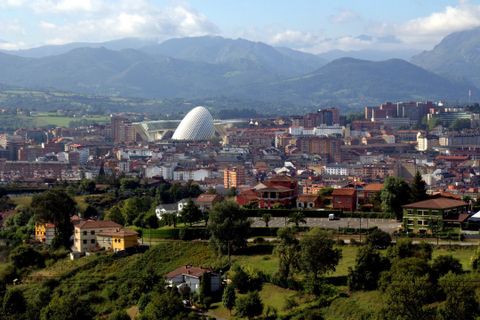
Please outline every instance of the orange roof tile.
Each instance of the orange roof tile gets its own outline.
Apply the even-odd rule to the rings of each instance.
[[[403,206],[405,208],[419,208],[440,209],[446,209],[458,207],[462,206],[466,206],[468,204],[463,201],[447,198],[436,198],[434,199],[430,199],[417,202],[408,204]]]

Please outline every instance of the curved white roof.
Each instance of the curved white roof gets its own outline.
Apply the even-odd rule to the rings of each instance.
[[[174,133],[172,137],[173,140],[207,140],[213,137],[215,132],[213,118],[209,111],[205,107],[199,106],[191,110],[183,119],[178,126]]]

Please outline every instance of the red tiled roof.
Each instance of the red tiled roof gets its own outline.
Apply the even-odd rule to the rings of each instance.
[[[216,194],[201,194],[196,198],[196,202],[205,202],[209,203],[216,200],[219,196]]]
[[[174,278],[181,275],[187,275],[192,276],[197,278],[202,276],[206,273],[211,271],[211,270],[198,267],[196,267],[187,265],[178,268],[173,271],[172,271],[165,275],[167,279]]]
[[[107,220],[103,221],[104,220],[85,220],[80,222],[75,226],[81,229],[87,229],[108,228],[118,228],[118,229],[122,228],[122,226],[112,221]]]
[[[355,194],[355,189],[343,188],[339,188],[341,189],[334,189],[332,193],[332,196],[354,196]]]
[[[405,208],[419,208],[440,209],[446,209],[458,207],[462,206],[466,206],[468,204],[463,201],[447,198],[434,198],[436,199],[431,199],[417,202],[408,204],[403,206]]]
[[[303,194],[298,196],[298,201],[304,202],[307,201],[313,201],[317,200],[318,196],[317,195],[307,194]]]
[[[370,183],[372,184],[368,184],[364,187],[364,191],[368,191],[379,192],[383,190],[384,185],[380,183]]]
[[[100,236],[110,236],[123,237],[137,235],[139,234],[135,231],[127,229],[122,229],[117,231],[103,232],[97,234]]]

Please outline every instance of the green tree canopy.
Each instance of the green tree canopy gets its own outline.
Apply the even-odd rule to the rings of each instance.
[[[312,285],[312,291],[314,294],[318,294],[319,277],[328,272],[334,271],[341,257],[341,250],[334,248],[334,242],[329,232],[318,228],[314,228],[307,233],[306,233],[300,241],[300,268],[307,276],[308,284]]]
[[[237,298],[236,305],[236,314],[240,317],[245,317],[251,319],[262,314],[263,310],[263,304],[259,295],[257,291],[247,293],[245,296]]]
[[[379,278],[382,272],[388,269],[389,265],[389,261],[385,258],[371,245],[368,245],[363,247],[358,251],[354,268],[349,268],[348,281],[349,288],[352,290],[373,290],[377,288]]]
[[[227,285],[224,290],[222,298],[222,302],[224,307],[228,309],[231,314],[231,311],[234,307],[236,302],[236,298],[235,287],[232,285]]]
[[[227,253],[231,254],[233,250],[246,246],[246,241],[251,223],[244,211],[233,201],[224,201],[214,205],[209,214],[209,220],[208,229],[210,232],[210,242],[217,250],[221,254]]]
[[[275,248],[274,252],[279,258],[279,266],[278,275],[283,283],[288,280],[292,275],[293,271],[297,270],[299,268],[300,250],[300,242],[296,237],[295,230],[289,227],[278,229],[277,235],[279,242]]]
[[[200,221],[202,218],[202,213],[198,206],[196,205],[192,199],[189,199],[186,204],[183,208],[180,213],[182,219],[184,223],[186,223],[190,224],[190,226],[194,223]]]
[[[55,236],[52,245],[69,247],[70,243],[70,238],[73,232],[73,227],[70,218],[76,211],[76,203],[64,190],[53,189],[55,190],[50,190],[37,195],[33,196],[31,205],[36,221],[53,223],[55,226]]]
[[[420,201],[425,200],[429,197],[428,196],[426,192],[426,184],[421,175],[419,171],[417,171],[412,182],[410,186],[411,193],[410,201],[412,202],[416,202]]]
[[[397,220],[401,220],[403,216],[403,212],[402,205],[408,203],[410,196],[410,188],[408,184],[402,179],[397,177],[386,177],[383,190],[381,191],[382,209],[386,212],[395,214]]]

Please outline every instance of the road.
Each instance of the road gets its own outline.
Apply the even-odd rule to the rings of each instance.
[[[354,228],[367,228],[376,227],[389,233],[399,230],[401,223],[393,219],[388,219],[346,218],[342,218],[338,220],[330,220],[327,218],[306,218],[307,224],[301,226],[329,228],[334,229],[349,227]],[[278,217],[272,217],[268,227],[284,227],[288,218]],[[253,223],[252,227],[264,227],[266,224],[257,217],[252,217]]]

